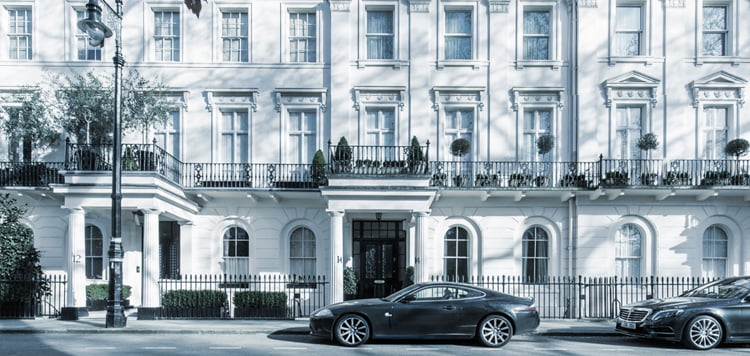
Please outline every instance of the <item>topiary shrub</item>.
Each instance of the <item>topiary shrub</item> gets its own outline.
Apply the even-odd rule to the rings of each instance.
[[[172,290],[164,293],[162,297],[162,306],[166,307],[181,308],[221,308],[227,306],[227,295],[224,291],[202,290]]]
[[[234,297],[235,311],[235,317],[273,318],[284,318],[288,317],[289,311],[287,307],[287,294],[284,292],[245,291],[244,291],[235,293]]]
[[[90,284],[86,286],[86,298],[90,300],[107,300],[109,297],[109,291],[108,284]],[[131,294],[131,286],[127,285],[123,285],[122,294],[122,299],[128,299]]]
[[[458,138],[451,143],[450,150],[451,154],[455,156],[462,156],[468,153],[470,149],[471,145],[470,141],[464,138]]]
[[[538,137],[536,141],[537,150],[539,155],[543,155],[549,152],[554,148],[555,142],[555,137],[550,134],[545,134]]]
[[[732,140],[727,143],[724,149],[725,154],[733,156],[739,160],[739,157],[747,154],[750,147],[750,143],[746,140],[741,138],[737,138]]]
[[[637,148],[644,151],[654,150],[658,148],[659,145],[658,138],[655,134],[651,133],[646,133],[639,138],[636,144]]]

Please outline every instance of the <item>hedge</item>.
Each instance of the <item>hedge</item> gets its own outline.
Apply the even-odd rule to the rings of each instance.
[[[90,284],[86,286],[86,298],[90,300],[107,300],[109,296],[108,291],[108,284]],[[127,285],[123,285],[122,292],[122,299],[128,299],[131,294],[131,286]]]
[[[235,293],[234,301],[235,307],[243,309],[277,307],[284,307],[287,303],[287,294],[284,292],[273,292],[251,291],[243,291]]]
[[[172,290],[164,293],[162,297],[162,306],[166,307],[187,308],[219,308],[227,306],[227,292],[210,290]]]

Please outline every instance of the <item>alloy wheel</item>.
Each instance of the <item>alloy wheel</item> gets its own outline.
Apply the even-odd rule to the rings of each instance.
[[[505,317],[497,315],[487,316],[480,324],[479,335],[480,342],[486,346],[495,347],[499,347],[504,345],[509,342],[513,333],[513,328],[509,321]]]
[[[716,346],[721,342],[723,331],[721,326],[717,320],[709,316],[701,316],[694,319],[689,323],[686,334],[686,341],[690,347],[704,350],[712,348]]]
[[[335,333],[336,338],[339,343],[345,346],[357,346],[363,344],[369,338],[370,332],[369,326],[363,318],[357,315],[346,315],[339,320],[336,324]]]

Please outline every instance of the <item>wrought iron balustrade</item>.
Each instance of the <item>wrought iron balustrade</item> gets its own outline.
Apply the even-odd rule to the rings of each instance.
[[[324,176],[316,176],[313,165],[307,164],[283,164],[261,163],[183,163],[183,169],[187,173],[183,175],[181,185],[187,188],[272,188],[295,189],[315,189],[323,182]]]
[[[329,153],[328,164],[330,174],[382,175],[423,175],[428,174],[429,160],[429,143],[424,146],[373,146],[369,145],[345,146],[331,145],[329,140]]]
[[[435,161],[430,163],[429,171],[431,175],[430,185],[439,187],[458,188],[490,188],[507,189],[530,188],[576,188],[591,189],[599,185],[597,162],[534,162],[512,161]]]

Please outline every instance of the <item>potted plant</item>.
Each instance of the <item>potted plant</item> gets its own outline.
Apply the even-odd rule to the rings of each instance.
[[[555,145],[555,137],[551,134],[543,134],[538,137],[536,141],[536,145],[538,153],[542,158],[542,166],[537,175],[534,179],[534,186],[541,187],[546,185],[549,179],[548,175],[541,172],[546,172],[547,164],[550,160],[549,157],[545,157],[548,153],[552,151]]]
[[[588,183],[584,174],[577,174],[569,173],[564,175],[561,181],[561,186],[566,187],[573,187],[586,188],[588,187]]]
[[[432,175],[430,182],[430,186],[446,186],[447,184],[447,177],[446,173],[441,172],[437,172]]]
[[[334,172],[339,173],[344,173],[351,172],[352,164],[352,150],[349,146],[346,138],[342,136],[336,146],[332,160]]]
[[[731,173],[725,170],[723,171],[708,171],[704,172],[703,178],[701,181],[701,185],[727,185],[731,183]]]
[[[312,160],[311,169],[310,174],[313,181],[316,185],[327,185],[326,172],[326,164],[325,157],[322,150],[318,149],[315,153]]]
[[[289,309],[287,305],[287,292],[255,291],[237,291],[234,296],[234,316],[240,318],[258,318],[281,319],[285,319],[290,317]]]
[[[471,146],[471,142],[464,138],[458,138],[452,142],[450,146],[450,150],[451,154],[459,158],[460,161],[470,150]],[[455,186],[459,187],[463,185],[466,180],[462,173],[463,169],[463,165],[459,163],[459,168],[457,173],[453,178]]]
[[[353,268],[351,267],[345,267],[343,273],[343,283],[344,299],[347,300],[355,299],[357,294],[358,288],[358,278]]]
[[[413,136],[410,147],[408,148],[407,159],[407,164],[409,168],[409,172],[413,174],[424,174],[427,168],[427,162],[424,153],[418,140],[416,136]]]
[[[663,180],[663,184],[668,185],[689,185],[693,182],[688,172],[680,171],[672,171],[668,172]]]
[[[629,177],[627,173],[622,172],[618,171],[610,171],[605,173],[605,179],[604,181],[606,185],[611,186],[622,186],[627,185],[629,181]]]
[[[724,149],[725,154],[735,157],[736,162],[735,173],[731,179],[731,184],[736,185],[748,185],[748,176],[747,172],[740,173],[740,167],[739,158],[747,154],[750,148],[750,143],[746,140],[741,138],[737,138],[732,140],[727,143]]]
[[[523,187],[530,186],[533,179],[531,174],[521,173],[514,173],[510,174],[508,184],[511,187]]]
[[[650,159],[650,151],[657,149],[659,145],[658,138],[655,134],[651,133],[646,133],[639,138],[636,144],[637,148],[638,148],[646,153],[646,157]],[[645,166],[644,170],[641,174],[640,178],[643,185],[652,185],[656,183],[657,177],[656,173],[649,172],[648,162],[644,161],[643,163]]]

